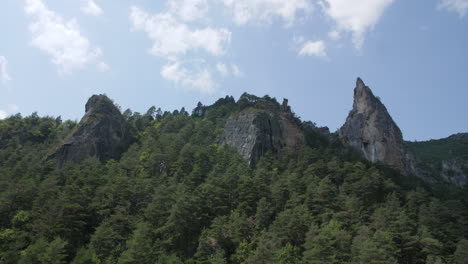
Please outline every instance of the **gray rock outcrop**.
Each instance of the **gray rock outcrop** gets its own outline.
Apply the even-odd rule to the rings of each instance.
[[[253,167],[263,155],[269,151],[276,153],[285,148],[292,149],[296,147],[304,141],[304,136],[300,126],[293,121],[293,115],[285,99],[282,106],[263,108],[248,108],[238,113],[233,114],[227,121],[224,128],[223,133],[218,140],[221,145],[226,145],[232,147]]]
[[[90,157],[94,157],[102,161],[113,159],[118,159],[123,151],[125,151],[127,146],[126,131],[127,127],[126,122],[119,110],[107,96],[103,95],[93,95],[88,101],[85,108],[86,112],[80,122],[77,126],[64,141],[64,143],[55,150],[47,159],[55,159],[59,167],[61,167],[68,162],[73,163],[79,163]]]
[[[339,136],[341,140],[345,145],[353,147],[361,152],[367,160],[374,162],[378,161],[404,172],[406,171],[405,164],[405,155],[402,134],[399,128],[395,123],[385,107],[381,102],[364,83],[359,77],[354,90],[354,101],[353,108],[348,116],[346,121],[339,131]]]
[[[407,157],[407,166],[410,173],[421,178],[426,181],[432,183],[449,183],[461,187],[468,186],[468,133],[460,133],[441,139],[417,142],[405,142]]]

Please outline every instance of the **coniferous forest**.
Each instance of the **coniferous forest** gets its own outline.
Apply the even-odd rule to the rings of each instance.
[[[323,134],[312,122],[303,122],[295,115],[294,120],[304,131],[305,143],[294,151],[266,152],[254,166],[249,165],[234,149],[219,144],[218,139],[228,118],[237,113],[254,109],[262,102],[277,103],[275,99],[267,96],[251,101],[252,96],[244,94],[238,101],[228,96],[209,106],[199,104],[190,112],[184,109],[168,112],[152,107],[144,114],[127,110],[123,112],[130,141],[120,158],[103,161],[92,157],[80,163],[68,163],[61,167],[52,159],[46,158],[78,127],[78,121],[64,121],[59,117],[40,117],[35,113],[24,117],[18,114],[0,121],[0,263],[96,264],[213,263],[251,264],[256,263],[293,264],[319,264],[348,263],[385,264],[400,263],[457,264],[468,263],[468,197],[466,189],[443,183],[429,183],[414,177],[402,175],[399,171],[381,164],[368,162],[354,151],[343,146],[335,133]]]

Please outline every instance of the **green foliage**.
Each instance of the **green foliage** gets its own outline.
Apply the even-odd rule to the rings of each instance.
[[[455,253],[454,254],[454,262],[457,264],[464,264],[468,263],[468,241],[467,239],[463,239],[458,242]]]
[[[124,112],[132,137],[132,144],[119,160],[102,163],[92,159],[60,169],[43,159],[76,127],[76,122],[32,115],[24,118],[18,115],[0,121],[0,263],[63,263],[86,264],[123,263],[199,264],[204,263],[254,264],[293,263],[466,263],[468,248],[468,216],[466,193],[437,195],[432,187],[411,181],[391,169],[366,163],[343,150],[333,135],[325,138],[316,127],[304,122],[307,143],[295,151],[266,154],[253,169],[234,150],[217,145],[217,139],[227,118],[238,111],[282,109],[275,99],[267,96],[260,98],[245,93],[237,103],[232,97],[221,98],[212,106],[197,105],[191,116],[183,109],[168,113],[152,107],[144,114]]]
[[[60,238],[57,238],[49,243],[43,238],[41,238],[29,246],[23,251],[21,253],[21,257],[18,263],[21,264],[29,264],[33,263],[44,264],[59,264],[66,263],[65,260],[66,256],[65,247],[68,243]]]
[[[152,250],[152,241],[151,228],[150,224],[144,222],[140,222],[137,226],[129,240],[126,243],[126,249],[121,255],[118,262],[120,264],[130,264],[135,263],[148,264],[152,264],[154,259],[155,255]]]
[[[94,251],[92,249],[86,248],[80,248],[77,252],[77,253],[71,264],[100,264],[101,262]]]
[[[350,259],[350,250],[351,234],[346,230],[342,226],[339,222],[333,220],[321,227],[313,224],[310,228],[307,234],[305,243],[304,260],[307,263],[317,264],[334,263],[344,263]]]
[[[436,163],[447,160],[459,159],[468,160],[468,136],[465,134],[459,134],[446,138],[437,140],[433,140],[421,142],[405,142],[405,146],[407,150],[413,153],[419,159],[425,162],[430,163]]]
[[[293,246],[289,243],[287,243],[282,249],[278,251],[275,264],[299,264],[303,263],[301,249],[298,247]]]

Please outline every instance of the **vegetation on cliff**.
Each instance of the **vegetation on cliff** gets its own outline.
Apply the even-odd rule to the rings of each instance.
[[[79,164],[70,163],[59,169],[53,160],[45,161],[44,157],[71,132],[77,123],[58,118],[16,115],[0,121],[0,263],[236,263],[466,263],[468,248],[468,212],[466,191],[449,185],[439,186],[426,184],[416,178],[404,177],[397,171],[384,166],[371,164],[344,148],[334,134],[325,134],[312,123],[297,121],[304,131],[305,143],[296,151],[267,152],[253,168],[233,149],[216,144],[226,121],[232,114],[250,107],[257,108],[259,102],[280,106],[274,98],[245,95],[237,102],[231,97],[222,98],[212,106],[198,105],[190,115],[185,109],[167,112],[151,107],[146,114],[123,112],[133,142],[119,159],[104,162],[90,158]]]

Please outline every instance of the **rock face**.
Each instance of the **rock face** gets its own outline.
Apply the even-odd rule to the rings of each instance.
[[[282,106],[263,108],[248,108],[231,116],[226,122],[223,133],[218,141],[222,145],[227,145],[235,148],[242,157],[253,167],[263,155],[269,151],[275,153],[279,152],[282,148],[287,148],[292,149],[296,147],[304,141],[304,136],[299,125],[293,121],[293,115],[285,99]]]
[[[403,143],[402,133],[389,114],[385,106],[373,94],[369,87],[365,86],[364,82],[358,77],[354,94],[354,102],[352,110],[347,118],[346,122],[339,131],[339,135],[341,140],[344,144],[355,148],[361,152],[367,160],[374,162],[378,161],[405,172],[405,155]]]
[[[423,179],[428,182],[435,183],[449,183],[461,187],[468,186],[468,133],[460,133],[441,139],[416,142],[405,142],[407,157],[407,166],[410,173]]]
[[[468,185],[468,174],[467,176],[468,168],[468,162],[463,160],[458,159],[460,160],[451,160],[443,161],[442,163],[442,167],[440,175],[445,181],[451,183],[460,187],[463,187]]]
[[[126,122],[119,110],[107,96],[103,95],[93,95],[88,101],[85,108],[86,112],[75,130],[69,136],[60,147],[51,154],[47,159],[56,159],[59,167],[69,162],[74,163],[79,163],[90,157],[95,157],[102,161],[113,159],[118,159],[127,146],[126,131]]]
[[[415,158],[413,153],[408,153],[407,156],[408,171],[413,175],[418,177],[429,183],[448,183],[462,188],[468,185],[468,161],[462,159],[458,159],[444,160],[443,161],[430,163],[424,162]]]

